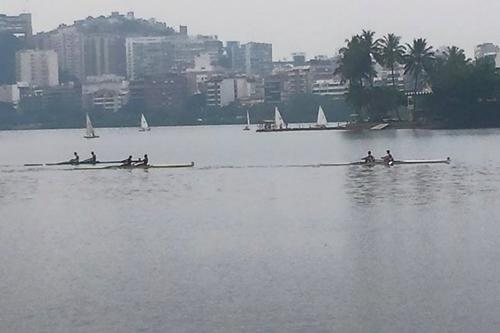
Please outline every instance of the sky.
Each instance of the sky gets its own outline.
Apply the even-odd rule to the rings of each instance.
[[[35,32],[54,29],[61,23],[70,24],[75,20],[91,16],[107,15],[114,11],[124,12],[135,11],[136,17],[149,18],[153,17],[177,29],[178,25],[188,25],[190,34],[218,35],[221,40],[259,41],[273,43],[274,59],[289,58],[292,52],[305,52],[309,58],[318,55],[335,55],[346,39],[364,29],[375,30],[379,37],[390,32],[402,36],[403,42],[409,42],[414,38],[424,37],[435,47],[454,45],[464,48],[469,56],[473,55],[474,46],[485,41],[500,44],[500,0],[294,0],[0,0],[0,13],[16,15],[22,12],[31,12],[33,16],[33,27]]]

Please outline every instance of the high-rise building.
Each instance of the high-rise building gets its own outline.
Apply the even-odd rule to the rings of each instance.
[[[292,68],[287,71],[287,75],[284,92],[285,92],[285,99],[289,99],[292,95],[311,93],[312,89],[312,76],[311,71],[309,66],[298,66]]]
[[[264,81],[264,97],[265,103],[270,104],[279,104],[283,102],[284,98],[284,90],[286,79],[286,75],[283,73],[277,73],[266,77]]]
[[[207,105],[211,107],[223,107],[228,105],[236,100],[236,92],[235,79],[231,78],[214,77],[206,82],[206,87]]]
[[[55,50],[58,56],[59,66],[60,70],[83,81],[85,78],[84,43],[84,35],[74,27],[61,26],[60,28],[51,32],[38,34],[35,37],[35,44],[37,48],[45,50]]]
[[[10,33],[25,40],[29,42],[32,36],[32,18],[30,13],[24,13],[17,16],[8,16],[4,14],[0,14],[0,32],[5,32]]]
[[[492,43],[482,43],[484,44],[480,44],[475,47],[474,54],[476,59],[487,57],[491,57],[494,59],[499,52],[500,54],[500,50],[499,46]]]
[[[240,72],[244,71],[245,58],[239,41],[228,41],[226,44],[226,52],[229,62],[229,67],[232,71],[236,72]]]
[[[172,44],[167,41],[166,37],[134,37],[126,39],[126,57],[127,75],[130,80],[140,80],[148,76],[155,76],[169,73],[173,65],[173,49]]]
[[[56,51],[59,57],[60,69],[69,75],[74,76],[84,82],[88,76],[98,76],[111,74],[123,76],[127,73],[125,37],[134,36],[166,36],[176,33],[164,23],[152,20],[136,19],[132,11],[124,15],[114,11],[110,16],[89,17],[85,19],[76,21],[71,26],[61,25],[55,30],[35,35],[35,44],[37,48]]]
[[[212,63],[217,62],[223,53],[223,43],[215,36],[206,36],[202,35],[192,36],[188,36],[186,31],[180,34],[164,37],[169,44],[173,52],[173,63],[177,71],[182,71],[194,65],[195,58],[203,54],[208,54]]]
[[[246,44],[242,45],[242,48],[244,56],[244,63],[245,71],[247,75],[258,75],[262,76],[270,74],[273,69],[272,55],[273,57],[272,48],[272,44],[251,42]]]
[[[119,35],[107,34],[90,34],[85,36],[84,43],[85,77],[111,74],[125,76],[126,72],[126,57],[125,38]]]
[[[51,50],[23,50],[16,53],[16,75],[17,81],[33,86],[42,87],[51,87],[59,85],[59,80],[58,57],[56,52]]]

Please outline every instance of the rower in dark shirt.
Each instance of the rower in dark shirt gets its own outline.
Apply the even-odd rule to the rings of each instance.
[[[75,157],[68,162],[71,164],[79,164],[79,156],[76,151],[75,153],[74,151],[74,155]]]
[[[139,166],[137,167],[144,166],[148,166],[149,161],[148,156],[149,155],[145,154],[143,159],[138,162],[135,166]]]
[[[127,159],[122,161],[122,166],[132,166],[132,156],[130,155]]]
[[[91,156],[90,158],[83,161],[82,163],[92,164],[96,164],[97,163],[97,159],[95,153],[93,152],[91,152]]]
[[[365,157],[361,159],[366,163],[375,163],[375,157],[373,156],[371,151],[368,151],[368,155]]]

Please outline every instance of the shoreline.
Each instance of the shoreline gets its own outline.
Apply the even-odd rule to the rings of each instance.
[[[417,130],[453,130],[476,129],[500,129],[500,125],[494,126],[482,126],[460,127],[454,127],[441,123],[430,123],[404,122],[391,122],[387,123],[381,122],[370,122],[364,123],[348,124],[345,129],[338,129],[345,131],[382,131],[408,129]],[[0,132],[5,131],[27,131],[50,130],[61,130],[80,129],[84,130],[84,128],[80,126],[45,126],[40,124],[36,125],[32,124],[31,125],[0,128]],[[166,127],[193,127],[216,126],[245,126],[245,124],[235,123],[220,123],[216,124],[210,123],[194,123],[190,124],[179,124],[171,125],[165,124],[157,126],[152,126],[157,128]],[[119,125],[117,126],[94,126],[95,129],[132,128],[138,128],[138,126],[128,125]],[[386,128],[379,130],[373,130],[370,128],[381,124],[389,124]],[[290,123],[292,129],[296,126],[305,124],[307,123]],[[252,124],[255,129],[258,124]]]

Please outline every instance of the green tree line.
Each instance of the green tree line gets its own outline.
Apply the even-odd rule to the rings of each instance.
[[[409,97],[411,104],[410,120],[439,123],[444,126],[454,127],[495,126],[500,125],[500,113],[498,100],[500,89],[500,77],[493,59],[468,59],[463,50],[455,46],[447,47],[444,52],[439,53],[423,38],[416,38],[411,43],[403,44],[400,37],[392,33],[377,39],[374,32],[364,30],[359,34],[351,37],[340,51],[340,62],[336,73],[349,83],[348,102],[364,120],[378,121],[394,115],[401,120],[399,110],[406,106]],[[392,74],[392,84],[378,87],[374,87],[374,79],[378,76],[375,67],[377,63]],[[404,91],[398,87],[395,78],[395,69],[399,66],[404,66],[404,73],[411,83],[411,88]]]

